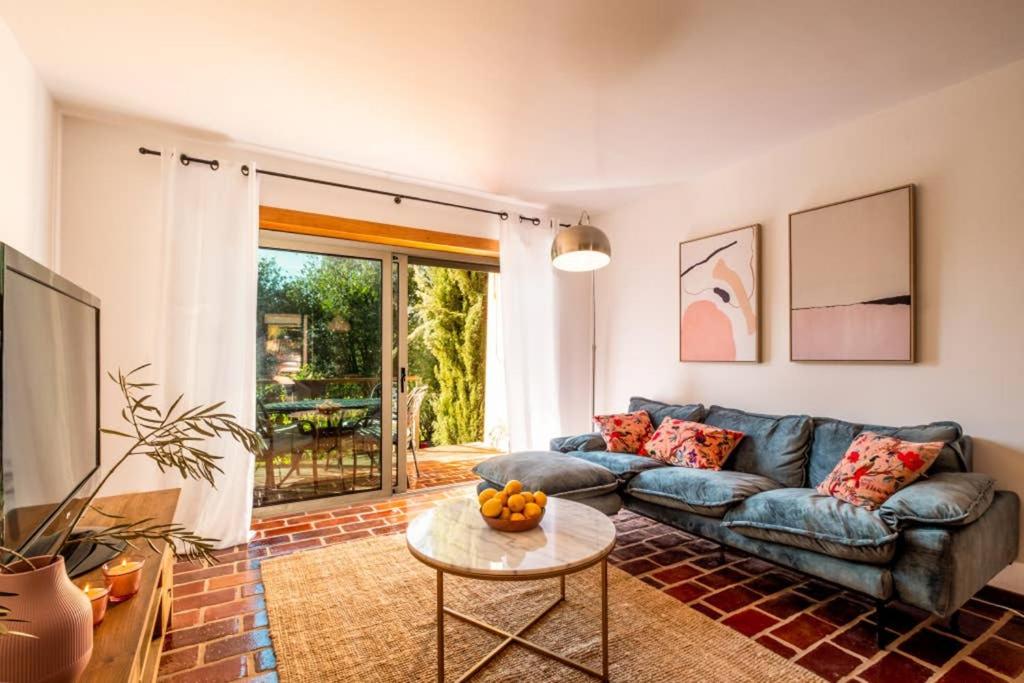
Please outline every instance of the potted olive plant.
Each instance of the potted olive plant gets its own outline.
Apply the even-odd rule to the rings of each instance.
[[[104,433],[127,439],[129,446],[94,489],[52,556],[24,557],[12,550],[0,547],[0,586],[0,682],[17,683],[24,681],[74,681],[88,663],[92,648],[92,625],[90,601],[68,578],[60,552],[73,543],[90,542],[118,549],[144,542],[155,551],[157,540],[171,545],[179,558],[215,562],[212,552],[218,539],[200,537],[178,523],[156,523],[151,519],[128,520],[108,514],[91,504],[111,475],[130,457],[149,457],[162,471],[177,470],[184,479],[204,480],[215,487],[220,457],[203,449],[206,441],[228,437],[256,456],[264,444],[257,433],[239,424],[233,415],[221,411],[222,403],[181,409],[181,395],[164,411],[152,404],[150,390],[156,385],[135,380],[147,364],[128,372],[108,375],[119,387],[125,404],[121,414],[128,427],[122,430],[102,429]],[[87,508],[111,519],[111,526],[90,530],[71,539],[70,534]]]

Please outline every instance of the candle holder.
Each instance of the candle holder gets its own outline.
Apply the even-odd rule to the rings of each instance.
[[[104,564],[102,568],[105,579],[106,585],[110,593],[110,601],[116,603],[130,599],[138,592],[141,582],[142,575],[141,571],[145,563],[145,559],[134,557],[126,557]]]
[[[102,586],[92,586],[87,582],[81,591],[89,598],[91,604],[92,614],[92,623],[94,627],[98,626],[104,619],[107,609],[109,600],[110,592],[109,588]]]

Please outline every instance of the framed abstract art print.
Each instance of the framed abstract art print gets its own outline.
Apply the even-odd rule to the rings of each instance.
[[[680,360],[684,362],[703,361],[735,361],[760,362],[760,225],[755,224],[683,242],[679,245],[680,329]]]
[[[792,361],[873,362],[914,363],[915,306],[914,291],[914,185],[909,185],[790,214],[790,352]]]

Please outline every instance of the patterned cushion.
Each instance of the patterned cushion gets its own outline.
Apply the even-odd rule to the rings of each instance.
[[[594,422],[599,427],[609,452],[638,453],[653,431],[650,419],[646,410],[622,414],[599,416],[594,416]]]
[[[666,417],[654,434],[642,448],[640,453],[671,465],[702,469],[720,470],[731,452],[743,437],[743,433],[692,422]]]
[[[852,503],[870,510],[875,510],[892,495],[921,476],[938,456],[944,444],[940,442],[917,443],[864,431],[852,442],[844,456],[829,475],[817,488],[818,492]]]

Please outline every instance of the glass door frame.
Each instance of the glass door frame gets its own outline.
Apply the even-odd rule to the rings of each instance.
[[[406,379],[408,372],[408,255],[401,253],[391,252],[392,274],[397,273],[397,302],[391,307],[396,315],[397,330],[394,335],[396,358],[394,365],[397,370],[397,376],[394,382],[397,389],[396,433],[398,438],[394,439],[396,463],[395,468],[396,475],[393,490],[393,494],[404,493],[408,488],[408,472],[407,467],[408,445],[408,411],[405,407],[408,401],[407,383]]]
[[[408,491],[408,412],[401,408],[407,404],[408,392],[401,376],[408,371],[408,281],[410,264],[462,268],[500,273],[500,264],[495,258],[414,248],[399,248],[332,237],[310,235],[264,229],[259,230],[259,247],[378,260],[382,262],[382,389],[381,428],[382,432],[381,485],[379,489],[266,506],[254,509],[255,516],[270,516],[294,509],[310,511],[335,507],[342,501],[346,503],[384,499]],[[400,438],[394,439],[391,414],[396,414],[395,432]],[[392,391],[384,388],[397,388],[395,405],[392,401]],[[390,360],[395,349],[397,360]],[[397,272],[397,292],[394,279]]]
[[[379,261],[381,266],[381,438],[380,487],[360,492],[346,493],[264,506],[258,509],[269,515],[292,509],[308,510],[335,507],[342,501],[349,503],[388,498],[396,492],[392,475],[394,470],[392,425],[393,405],[391,389],[394,385],[392,354],[393,334],[393,282],[394,254],[388,249],[369,249],[336,239],[307,236],[274,231],[259,230],[259,248],[266,248]],[[399,473],[404,472],[400,447],[399,452]],[[405,277],[399,272],[400,286]],[[402,396],[399,391],[398,401],[401,406]],[[399,410],[399,423],[404,421]]]

